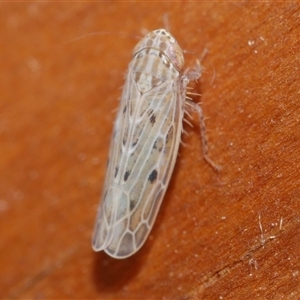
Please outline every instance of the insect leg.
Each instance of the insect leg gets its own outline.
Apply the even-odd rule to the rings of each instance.
[[[185,109],[189,109],[198,114],[200,127],[201,135],[202,146],[203,156],[204,158],[207,162],[209,164],[217,171],[221,169],[221,167],[219,166],[209,157],[208,152],[208,144],[206,132],[206,128],[203,113],[200,105],[188,99],[186,99],[185,102]]]

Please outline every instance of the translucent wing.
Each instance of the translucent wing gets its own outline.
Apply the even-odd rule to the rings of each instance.
[[[172,36],[164,30],[158,30],[151,33],[138,44],[134,50],[135,54],[130,64],[128,73],[124,88],[110,148],[109,159],[102,201],[100,205],[96,222],[93,239],[93,248],[97,251],[103,250],[111,256],[117,258],[125,258],[135,253],[144,243],[151,229],[165,193],[176,161],[182,128],[182,122],[184,110],[185,90],[187,82],[186,78],[181,77],[180,73],[183,63],[182,53],[178,45]],[[171,55],[175,55],[176,60],[170,58]]]

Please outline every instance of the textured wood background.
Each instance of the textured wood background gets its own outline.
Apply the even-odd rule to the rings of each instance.
[[[250,299],[300,299],[300,293],[300,124],[300,38],[300,3],[229,3],[83,3],[0,3],[0,56],[1,60],[0,93],[0,298],[13,299]],[[191,136],[184,136],[185,147],[181,147],[174,174],[150,238],[137,254],[127,260],[115,260],[102,253],[93,253],[90,240],[103,181],[110,137],[121,86],[133,47],[146,31],[164,27],[163,16],[182,48],[191,52],[186,55],[187,66],[192,66],[206,47],[209,51],[203,62],[204,72],[200,82],[193,86],[201,93],[208,134],[210,155],[223,169],[217,173],[202,159],[198,125],[186,129]]]

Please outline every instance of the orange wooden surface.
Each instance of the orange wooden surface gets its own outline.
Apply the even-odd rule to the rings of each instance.
[[[299,82],[300,58],[300,4],[234,2],[230,3],[125,3],[111,2],[101,3],[0,3],[0,56],[1,60],[0,87],[0,293],[0,299],[248,299],[300,299],[300,141],[300,86]],[[209,51],[203,62],[204,72],[196,88],[201,94],[208,132],[210,155],[223,169],[216,173],[202,158],[197,121],[194,128],[186,128],[190,135],[183,138],[187,146],[181,148],[174,174],[150,238],[137,254],[127,260],[115,260],[102,253],[93,253],[90,240],[105,171],[109,142],[120,90],[133,47],[145,31],[164,27],[163,16],[168,20],[169,28],[183,49],[194,52],[186,55],[188,65],[192,65],[206,47]]]

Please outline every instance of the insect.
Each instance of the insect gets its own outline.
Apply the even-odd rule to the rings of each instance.
[[[213,165],[207,154],[207,147],[203,117],[200,106],[186,97],[187,85],[191,79],[198,79],[201,74],[200,70],[190,77],[182,72],[184,61],[183,52],[174,37],[167,30],[159,29],[151,32],[138,43],[134,49],[122,95],[111,142],[106,176],[102,198],[98,211],[92,242],[92,246],[95,251],[104,250],[108,255],[119,259],[131,256],[141,248],[150,232],[169,183],[175,163],[183,129],[182,123],[188,108],[198,112],[201,128],[203,152],[206,160]]]

